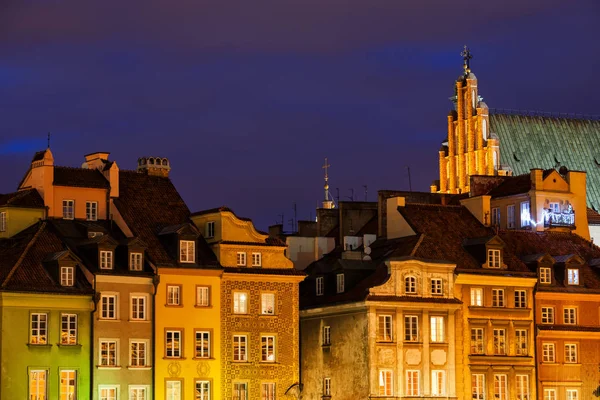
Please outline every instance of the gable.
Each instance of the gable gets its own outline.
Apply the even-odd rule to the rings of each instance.
[[[569,192],[570,188],[568,183],[556,170],[552,170],[543,180],[543,188],[544,190],[564,192]]]

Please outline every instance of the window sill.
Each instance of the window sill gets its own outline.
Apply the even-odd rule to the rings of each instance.
[[[430,346],[431,345],[437,346],[436,345],[442,346],[446,346],[450,343],[443,341],[439,342],[430,342]]]
[[[246,364],[248,365],[253,364],[251,362],[246,360],[242,361],[232,360],[233,363],[238,364]]]
[[[237,313],[233,312],[232,314],[237,317],[250,317],[252,316],[248,313]]]
[[[127,369],[130,370],[151,370],[152,368],[152,366],[127,366]]]
[[[276,317],[279,315],[273,314],[262,313],[258,315],[260,316],[258,317]]]
[[[81,348],[82,346],[83,345],[78,343],[74,344],[64,344],[58,343],[55,345],[59,347],[70,348]]]
[[[192,360],[199,361],[208,360],[206,361],[217,360],[214,357],[193,357]]]
[[[395,345],[396,343],[395,341],[391,340],[376,340],[376,344],[385,345]]]
[[[102,370],[120,370],[123,368],[120,366],[104,366],[96,365],[97,369]]]
[[[327,348],[328,350],[331,346],[331,343],[327,343],[329,344],[322,344],[322,348]]]
[[[48,348],[52,347],[52,344],[41,344],[27,343],[27,346],[33,348]]]
[[[165,307],[170,308],[183,308],[183,304],[176,305],[172,304],[164,304]]]
[[[103,318],[98,318],[98,321],[109,322],[121,322],[121,319]]]
[[[424,343],[421,341],[406,341],[406,340],[402,342],[406,345],[421,345]]]
[[[214,307],[211,305],[196,305],[193,307],[200,309],[211,309]]]
[[[275,361],[267,361],[261,360],[260,362],[259,360],[259,365],[278,365],[279,363]]]
[[[127,322],[138,323],[149,323],[152,321],[145,319],[128,319]]]
[[[163,360],[185,360],[188,358],[184,357],[163,357]]]

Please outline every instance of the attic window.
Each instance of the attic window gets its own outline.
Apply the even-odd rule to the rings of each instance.
[[[416,294],[417,292],[416,278],[413,276],[409,276],[405,278],[405,293],[408,294]]]
[[[321,277],[317,277],[316,280],[316,295],[318,296],[323,295],[323,285],[324,287],[323,279],[325,278]]]
[[[130,253],[130,258],[129,267],[131,271],[142,271],[143,267],[143,257],[142,253],[132,253],[134,252]]]
[[[539,280],[541,284],[551,284],[551,268],[547,267],[540,267],[539,272]]]
[[[336,280],[337,284],[337,293],[343,293],[345,289],[345,283],[344,274],[337,274]]]
[[[489,268],[500,268],[501,266],[501,251],[497,249],[488,249],[487,263]]]
[[[568,268],[567,271],[567,281],[568,285],[579,285],[579,269],[575,268]]]
[[[61,286],[74,286],[74,267],[70,266],[65,266],[61,267],[60,272]]]
[[[100,251],[100,269],[113,269],[113,252],[111,251]]]
[[[195,241],[181,240],[180,243],[180,263],[195,263]]]

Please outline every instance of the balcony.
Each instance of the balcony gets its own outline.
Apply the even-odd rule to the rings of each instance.
[[[566,210],[560,211],[545,208],[543,210],[544,228],[555,227],[573,227],[575,224],[575,215],[573,210],[570,204]]]

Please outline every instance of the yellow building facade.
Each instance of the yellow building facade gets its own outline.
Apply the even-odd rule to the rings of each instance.
[[[285,257],[286,244],[277,239],[273,239],[255,229],[251,220],[239,218],[227,207],[193,213],[191,218],[215,253],[224,270],[220,287],[221,305],[220,311],[221,329],[220,355],[221,359],[221,398],[237,400],[272,400],[282,398],[299,383],[299,282],[304,279],[304,275],[294,270],[292,262]]]
[[[36,190],[30,189],[4,195],[0,195],[0,239],[5,238],[9,238],[13,236],[41,220],[45,218],[45,212],[42,200]]]

